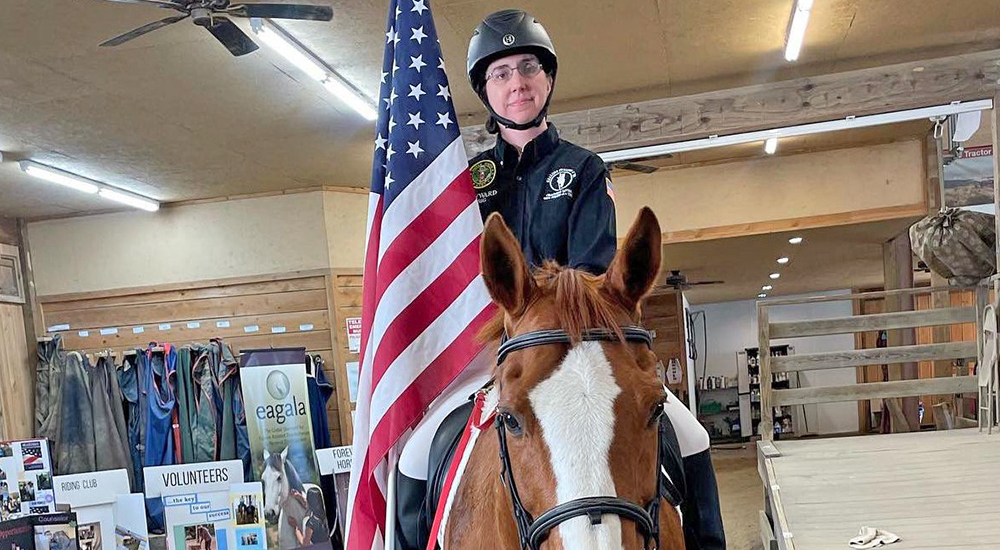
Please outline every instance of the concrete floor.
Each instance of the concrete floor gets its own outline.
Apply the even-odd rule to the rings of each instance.
[[[758,523],[758,511],[763,508],[763,488],[757,469],[756,449],[755,444],[751,443],[735,449],[712,449],[712,455],[720,495],[721,507],[727,542],[727,548],[734,550],[762,550],[763,546],[760,539]]]

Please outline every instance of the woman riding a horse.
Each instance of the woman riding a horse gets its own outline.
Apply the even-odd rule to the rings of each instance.
[[[493,236],[504,242],[496,225],[500,220],[518,249],[533,289],[546,289],[549,281],[564,307],[614,315],[616,321],[631,320],[647,287],[632,300],[608,305],[601,301],[635,282],[614,280],[610,267],[618,260],[614,194],[608,168],[595,153],[561,139],[547,117],[559,63],[549,35],[537,20],[521,10],[504,10],[488,15],[475,31],[470,43],[467,64],[470,82],[489,113],[486,129],[498,135],[495,145],[469,162],[473,183],[484,219],[494,213]],[[492,361],[475,361],[430,410],[401,455],[397,480],[397,548],[424,548],[429,523],[426,511],[414,514],[427,491],[428,450],[441,422],[492,376],[513,371],[520,374],[549,375],[557,364],[560,373],[577,348],[612,347],[572,338],[570,343],[521,352],[546,357],[549,369],[492,367]],[[684,541],[688,549],[724,549],[725,541],[707,433],[691,412],[659,383],[659,394],[667,396],[662,406],[676,439],[673,450],[684,458],[672,486],[684,487],[682,503]],[[537,473],[543,478],[541,464],[553,464],[549,477],[560,478],[555,455],[566,454],[572,470],[582,464],[570,455],[589,453],[597,435],[580,429],[579,448],[556,450],[550,440],[516,462],[525,467],[539,466]],[[504,310],[508,324],[526,313],[512,310],[497,296],[497,287],[490,285],[488,269],[496,259],[488,256],[506,248],[486,249],[491,230],[488,222],[482,249],[484,274],[494,299]],[[548,428],[536,411],[522,422],[513,412],[503,417],[525,432],[540,430],[547,440],[549,430],[570,430],[571,423]],[[621,470],[634,477],[648,474],[636,468],[637,456],[616,460],[620,450],[609,451],[615,487]],[[553,374],[551,384],[536,380],[549,389],[544,395],[566,395],[582,399],[575,384],[558,385]],[[625,400],[646,404],[643,397],[622,392],[615,394],[613,411],[619,427]],[[600,314],[593,324],[574,328],[609,330],[624,338],[619,326]],[[620,368],[611,359],[622,354],[604,349],[621,391],[634,388],[617,380]],[[533,517],[554,507],[543,502],[524,504]],[[655,249],[656,266],[647,265],[650,286],[659,268],[659,248]],[[613,432],[611,449],[618,449],[622,432]],[[519,445],[510,437],[511,463]],[[557,319],[549,319],[548,327],[563,330]],[[581,492],[606,491],[606,484]],[[563,303],[573,291],[585,294]],[[500,495],[478,496],[492,503]],[[641,215],[635,228],[650,222]],[[529,483],[514,474],[518,487]],[[627,502],[646,504],[637,496]],[[648,441],[657,441],[655,429]],[[513,253],[503,257],[514,262]]]

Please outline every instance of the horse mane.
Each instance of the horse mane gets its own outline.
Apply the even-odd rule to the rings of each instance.
[[[601,287],[605,279],[604,275],[594,275],[588,272],[561,266],[552,261],[546,261],[542,266],[534,271],[533,276],[538,291],[534,300],[528,304],[529,308],[541,296],[553,296],[555,312],[560,328],[566,332],[574,343],[579,342],[584,329],[606,329],[612,331],[620,341],[624,340],[619,321],[622,307],[601,291]],[[490,342],[500,338],[504,331],[504,310],[499,310],[478,333],[479,341]]]
[[[281,467],[287,477],[290,488],[295,491],[304,492],[304,486],[297,471],[289,460],[285,460],[282,466],[280,453],[271,453],[267,460],[265,467],[269,466],[273,469],[277,470]]]

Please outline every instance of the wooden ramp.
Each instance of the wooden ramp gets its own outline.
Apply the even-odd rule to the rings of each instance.
[[[901,537],[901,542],[888,546],[886,550],[1000,548],[1000,436],[984,434],[974,429],[808,440],[759,442],[759,467],[766,494],[767,515],[760,516],[765,549],[825,550],[849,547],[847,543],[865,525],[885,529]]]

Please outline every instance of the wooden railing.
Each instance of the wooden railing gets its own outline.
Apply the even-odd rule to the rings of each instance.
[[[762,422],[761,435],[766,440],[773,439],[773,430],[767,421],[774,407],[914,396],[977,393],[978,385],[976,376],[960,376],[887,381],[834,386],[773,389],[770,382],[774,373],[811,371],[838,368],[976,358],[980,343],[968,341],[896,346],[871,349],[862,349],[772,357],[769,353],[762,353],[760,359],[761,401]],[[774,339],[783,339],[844,334],[882,330],[912,329],[931,326],[976,323],[977,334],[981,334],[979,307],[951,307],[916,311],[907,311],[790,322],[770,322],[770,309],[776,306],[806,305],[826,302],[897,298],[922,294],[967,290],[956,287],[919,288],[790,299],[763,300],[757,303],[758,313],[759,350],[769,350]],[[986,286],[975,288],[977,306],[986,303]]]

